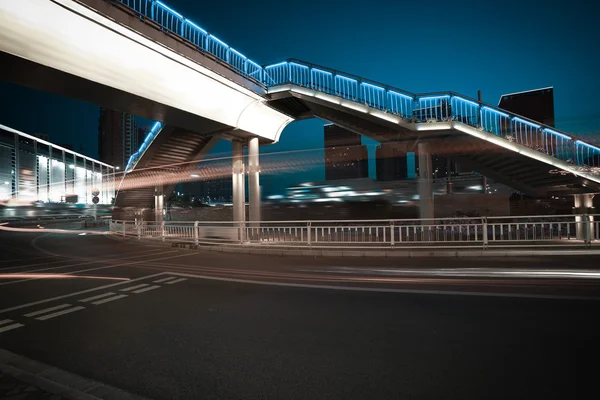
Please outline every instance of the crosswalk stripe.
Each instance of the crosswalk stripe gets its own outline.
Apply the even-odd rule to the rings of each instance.
[[[123,298],[128,297],[128,295],[124,294],[120,294],[122,295],[117,295],[112,297],[106,298],[96,301],[92,302],[92,304],[97,305],[109,302]]]
[[[131,291],[140,288],[145,287],[150,285],[148,284],[141,284],[139,285],[138,285],[121,289],[121,291]]]
[[[14,322],[10,319],[5,319],[0,321],[0,325],[2,325],[12,322]]]
[[[171,280],[177,279],[177,277],[172,276],[170,277],[163,278],[152,282],[155,283],[161,283]]]
[[[95,296],[94,296],[79,300],[81,302],[88,302],[99,299],[105,297],[113,295],[116,293],[110,292],[99,295]]]
[[[47,313],[53,311],[66,308],[71,306],[71,304],[63,304],[61,305],[52,307],[37,311],[26,314],[23,315],[27,317],[32,317],[38,315]]]
[[[180,278],[178,279],[164,283],[167,284],[173,284],[178,283],[184,281],[188,280],[186,279],[188,278]]]
[[[152,290],[159,288],[161,287],[159,286],[150,286],[145,288],[144,288],[133,291],[133,293],[137,293],[135,294],[141,293]]]
[[[0,327],[0,333],[8,331],[14,329],[24,326],[24,324],[16,323],[15,324],[9,325],[2,327]]]
[[[77,306],[65,310],[59,311],[54,313],[41,316],[36,318],[38,320],[46,320],[60,316],[66,314],[84,309],[85,307],[81,306]]]

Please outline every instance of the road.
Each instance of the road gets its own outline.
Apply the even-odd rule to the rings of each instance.
[[[116,240],[101,236],[0,232],[0,346],[4,349],[140,395],[160,399],[284,399],[507,398],[588,398],[595,381],[599,335],[596,320],[600,310],[599,257],[567,257],[511,259],[424,259],[318,258],[274,257],[184,250]]]

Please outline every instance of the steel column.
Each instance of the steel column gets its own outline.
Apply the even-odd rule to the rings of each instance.
[[[261,217],[260,179],[259,177],[260,173],[259,158],[259,138],[251,138],[248,142],[248,177],[249,199],[249,220],[255,222],[261,222]]]
[[[419,185],[420,207],[420,219],[434,218],[433,188],[432,173],[432,160],[429,146],[427,143],[419,142],[418,145],[419,173],[419,177],[418,181]]]

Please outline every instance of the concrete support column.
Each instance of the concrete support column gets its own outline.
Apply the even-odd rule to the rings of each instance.
[[[577,240],[591,240],[594,236],[594,230],[593,217],[588,214],[594,214],[593,201],[594,194],[589,194],[574,195],[574,205],[573,212],[575,215]],[[587,217],[583,219],[582,215],[587,215]]]
[[[164,208],[164,197],[163,186],[157,186],[155,189],[155,222],[158,223],[162,223],[164,220],[164,216],[163,212]]]
[[[433,188],[432,169],[432,161],[429,146],[427,143],[419,142],[418,147],[419,175],[418,182],[420,201],[420,218],[434,218]]]
[[[243,143],[236,141],[232,141],[232,177],[233,217],[234,222],[245,223],[245,173],[243,151]]]
[[[259,156],[259,138],[251,138],[248,142],[248,178],[249,200],[249,221],[256,222],[261,222],[261,206],[260,185],[260,181],[259,177],[260,173]]]

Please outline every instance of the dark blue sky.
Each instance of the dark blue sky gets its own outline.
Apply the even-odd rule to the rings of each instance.
[[[474,97],[482,89],[484,101],[496,104],[501,94],[554,85],[557,127],[583,136],[600,132],[600,50],[597,18],[600,6],[596,0],[581,0],[544,2],[528,0],[496,2],[486,1],[351,1],[306,0],[302,1],[231,1],[164,0],[167,4],[260,64],[269,64],[293,57],[358,75],[417,93],[450,90]],[[0,83],[1,102],[0,122],[28,132],[41,131],[49,133],[53,141],[83,145],[84,151],[92,156],[97,156],[96,138],[98,107]],[[322,147],[322,121],[308,121],[290,125],[284,132],[280,143],[272,147],[270,151]],[[227,144],[222,144],[216,151],[227,151]]]

